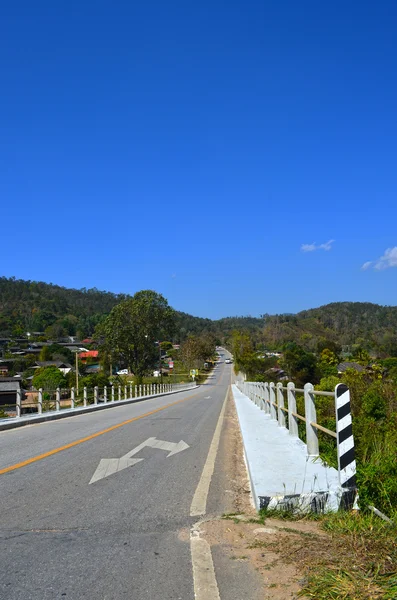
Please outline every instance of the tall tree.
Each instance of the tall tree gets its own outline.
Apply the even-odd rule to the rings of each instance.
[[[152,368],[157,365],[159,358],[159,351],[155,343],[172,333],[174,321],[174,311],[163,296],[151,290],[143,290],[135,294],[132,298],[128,299],[114,307],[108,317],[97,328],[97,335],[101,338],[100,348],[111,358],[112,362],[130,368],[139,380]]]

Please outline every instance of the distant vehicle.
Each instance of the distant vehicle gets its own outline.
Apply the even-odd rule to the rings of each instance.
[[[128,369],[124,369],[117,371],[117,374],[120,375],[128,375]]]
[[[233,362],[230,358],[226,358],[225,361],[226,364],[231,364]]]

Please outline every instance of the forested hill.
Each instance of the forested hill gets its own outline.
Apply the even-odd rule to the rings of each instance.
[[[370,349],[383,351],[390,355],[397,355],[397,307],[387,307],[369,303],[349,302],[339,302],[304,311],[294,315],[265,315],[261,318],[247,317],[227,317],[216,321],[193,316],[182,312],[177,312],[175,341],[183,341],[188,335],[211,331],[222,341],[227,341],[233,329],[249,331],[252,340],[269,348],[280,349],[285,342],[294,341],[313,351],[324,341],[332,341],[341,346],[357,344]],[[98,322],[117,304],[129,296],[91,289],[71,289],[51,284],[0,277],[0,336],[19,336],[31,332],[43,332],[47,338],[57,338],[67,335],[77,335],[80,339],[92,335]]]
[[[393,355],[397,354],[397,307],[379,305],[370,303],[352,302],[337,302],[301,312],[295,315],[264,315],[264,321],[263,340],[266,345],[281,347],[283,343],[293,340],[311,350],[315,350],[318,344],[325,340],[332,341],[341,346],[346,346],[358,344],[369,349],[382,350],[388,354]]]
[[[109,313],[116,304],[127,297],[95,289],[70,289],[56,285],[33,281],[17,280],[13,278],[0,277],[0,335],[21,335],[27,332],[45,332],[49,327],[54,330],[46,333],[51,337],[58,337],[62,335],[75,335],[78,331],[84,336],[91,334],[102,315]]]
[[[93,334],[96,325],[117,304],[129,296],[91,289],[71,289],[41,282],[18,280],[12,278],[0,277],[0,336],[21,336],[29,332],[43,332],[46,337],[54,339],[67,335],[77,335],[80,339]],[[232,317],[216,321],[192,316],[182,312],[177,312],[175,341],[182,341],[190,334],[199,334],[206,331],[212,332],[222,339],[233,329],[244,329],[261,331],[264,320],[250,317]]]

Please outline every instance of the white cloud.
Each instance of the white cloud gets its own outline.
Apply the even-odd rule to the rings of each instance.
[[[321,250],[330,251],[335,240],[332,239],[324,243],[318,245],[314,242],[311,244],[302,244],[301,247],[301,251],[304,252],[310,252],[318,250]]]
[[[366,270],[371,267],[375,270],[383,270],[394,267],[397,267],[397,246],[386,249],[383,255],[378,259],[374,261],[369,261],[364,263],[361,268],[362,270]]]
[[[361,270],[367,270],[373,263],[373,261],[368,261],[366,262],[362,265]]]
[[[383,270],[392,267],[397,267],[397,246],[393,247],[394,248],[389,248],[385,251],[384,255],[380,257],[376,263],[374,268],[377,270]]]

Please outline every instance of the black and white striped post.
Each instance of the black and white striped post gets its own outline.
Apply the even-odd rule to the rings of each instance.
[[[342,504],[344,508],[351,508],[354,504],[356,497],[357,490],[356,481],[356,466],[354,441],[352,427],[352,422],[350,398],[350,392],[348,387],[342,383],[335,386],[336,420],[337,446],[339,480],[342,490]]]

